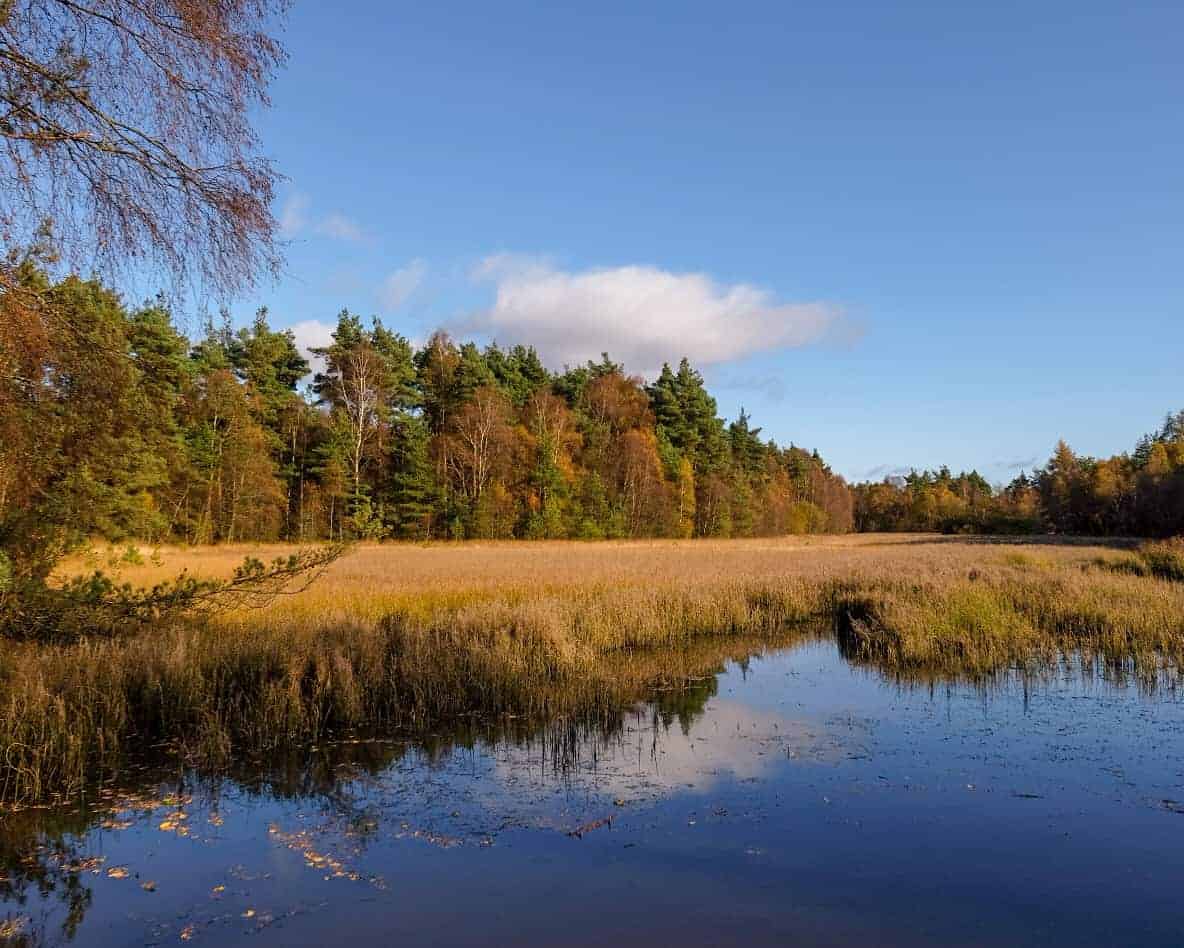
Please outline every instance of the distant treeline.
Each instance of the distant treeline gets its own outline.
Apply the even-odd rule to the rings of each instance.
[[[861,531],[925,531],[991,533],[1039,533],[1164,537],[1184,533],[1184,414],[1184,410],[1166,418],[1159,430],[1141,437],[1133,451],[1102,460],[1078,455],[1062,440],[1045,466],[1031,474],[1022,473],[1003,489],[995,490],[976,472],[954,476],[945,467],[937,472],[913,472],[904,477],[855,485],[855,527]]]
[[[163,301],[132,309],[99,282],[70,278],[51,286],[39,272],[24,275],[39,291],[29,298],[46,309],[39,338],[7,339],[5,380],[0,385],[0,549],[52,529],[82,535],[196,543],[331,538],[558,538],[743,536],[852,530],[853,493],[816,453],[764,440],[745,414],[729,424],[720,418],[700,374],[685,361],[648,385],[609,359],[550,373],[531,347],[483,347],[436,333],[420,349],[381,324],[341,311],[329,346],[315,352],[320,368],[305,391],[298,391],[311,369],[289,332],[272,329],[265,310],[236,332],[224,318],[194,343],[179,330]],[[11,292],[4,306],[23,305]],[[39,325],[25,313],[20,325]]]
[[[978,474],[923,473],[850,487],[815,452],[766,440],[744,412],[731,424],[721,418],[700,374],[684,360],[648,384],[608,358],[551,373],[531,347],[480,347],[437,332],[420,348],[378,322],[341,311],[329,346],[315,351],[320,369],[301,392],[312,371],[290,332],[273,330],[263,309],[249,327],[233,330],[228,319],[209,323],[196,343],[182,334],[162,300],[133,309],[99,282],[71,277],[54,284],[31,265],[23,271],[24,286],[0,293],[0,547],[15,561],[46,563],[85,536],[194,543],[357,538],[447,539],[494,538],[737,537],[851,531],[911,531],[1168,535],[1184,531],[1184,412],[1141,441],[1135,453],[1101,461],[1077,457],[1062,443],[1045,468],[996,490]]]

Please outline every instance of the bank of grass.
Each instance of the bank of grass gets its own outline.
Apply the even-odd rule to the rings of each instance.
[[[962,578],[907,580],[875,578],[844,584],[835,614],[840,643],[849,657],[871,663],[890,673],[923,677],[984,678],[1005,669],[1036,671],[1054,664],[1065,653],[1096,660],[1118,673],[1134,675],[1147,684],[1176,677],[1184,654],[1184,596],[1179,585],[1154,578],[1119,576],[1084,565],[1075,570],[986,569]]]
[[[744,651],[833,628],[846,655],[900,676],[987,677],[1009,667],[1034,668],[1067,652],[1086,653],[1149,680],[1173,669],[1184,651],[1184,586],[1157,573],[1118,570],[1133,554],[1088,546],[1016,545],[896,536],[773,541],[509,544],[364,547],[340,562],[313,588],[261,611],[241,612],[119,639],[53,646],[7,643],[0,658],[0,800],[22,802],[68,796],[115,772],[129,756],[156,748],[208,764],[295,746],[356,728],[391,727],[421,731],[474,714],[519,721],[526,728],[560,717],[609,719],[648,690],[704,674],[703,642]],[[152,582],[184,565],[197,575],[225,575],[242,556],[243,549],[165,550],[126,573],[132,582]]]

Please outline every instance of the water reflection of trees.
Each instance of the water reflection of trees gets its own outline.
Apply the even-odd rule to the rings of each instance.
[[[1147,658],[1119,660],[1099,653],[1034,655],[1021,664],[971,674],[954,662],[931,666],[902,664],[867,649],[865,641],[838,630],[837,636],[827,630],[802,631],[776,641],[737,638],[703,639],[674,650],[637,650],[615,654],[580,679],[540,686],[536,706],[544,711],[518,716],[472,717],[451,721],[418,733],[349,733],[299,750],[237,758],[220,770],[178,771],[175,760],[154,770],[148,761],[137,761],[139,777],[120,792],[105,790],[98,805],[54,810],[30,809],[0,814],[0,919],[26,913],[34,903],[51,903],[60,919],[60,936],[70,940],[78,930],[94,897],[85,880],[95,868],[86,860],[93,833],[123,807],[143,810],[170,798],[189,799],[216,813],[227,790],[249,798],[307,801],[316,805],[355,840],[365,841],[379,824],[366,788],[411,755],[416,767],[445,765],[457,752],[492,746],[515,748],[548,765],[559,780],[569,778],[622,740],[640,715],[648,717],[656,748],[661,733],[677,727],[687,735],[718,691],[720,673],[732,662],[745,674],[750,660],[772,646],[779,648],[805,640],[836,640],[840,654],[850,665],[905,689],[968,685],[983,691],[1029,692],[1072,677],[1151,689],[1178,686],[1179,669],[1164,666],[1163,674],[1149,679]],[[28,944],[40,940],[42,933],[34,931],[5,943]]]
[[[418,733],[350,733],[303,749],[237,758],[221,769],[189,771],[178,777],[175,762],[137,762],[138,779],[119,791],[107,789],[97,805],[57,809],[29,809],[4,813],[0,823],[0,921],[9,913],[23,914],[35,899],[56,905],[61,918],[59,936],[69,940],[77,933],[94,896],[85,880],[94,867],[87,860],[91,833],[129,807],[146,811],[154,800],[189,799],[215,813],[226,790],[267,799],[297,800],[315,803],[362,841],[378,824],[368,810],[364,787],[410,755],[428,768],[444,762],[460,751],[486,746],[512,746],[542,757],[561,779],[621,738],[636,711],[651,714],[656,729],[680,726],[687,733],[717,692],[718,678],[730,661],[744,663],[770,646],[788,643],[730,637],[717,640],[706,639],[676,650],[637,650],[613,655],[584,678],[541,687],[537,706],[548,710],[533,715],[465,718]],[[35,931],[6,943],[24,944],[42,937]]]
[[[7,916],[21,915],[30,904],[32,897],[57,903],[63,910],[61,933],[66,939],[73,939],[92,901],[93,893],[83,880],[87,862],[77,841],[97,825],[98,816],[84,810],[63,811],[25,810],[4,813],[0,819],[0,909],[0,922]],[[15,933],[8,939],[0,938],[0,944],[15,946],[31,945],[43,940],[43,934],[35,929]]]

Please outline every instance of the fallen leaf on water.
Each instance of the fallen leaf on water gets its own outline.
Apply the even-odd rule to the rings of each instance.
[[[109,878],[116,879],[126,879],[130,874],[127,868],[119,866],[108,868],[106,873]]]
[[[256,913],[253,908],[249,908],[242,912],[242,918],[250,918],[254,917]]]
[[[88,871],[94,874],[100,874],[102,864],[105,862],[105,857],[99,856],[90,856],[76,859],[63,865],[63,870],[67,872],[83,872]]]
[[[142,889],[148,892],[155,892],[157,887],[156,882],[154,881],[146,881],[141,884]]]
[[[182,941],[189,941],[194,937],[195,931],[195,926],[192,924],[187,925],[180,931],[179,936]]]
[[[16,940],[24,933],[29,926],[30,922],[29,918],[25,916],[18,916],[14,918],[0,919],[0,938],[5,940],[10,939]]]

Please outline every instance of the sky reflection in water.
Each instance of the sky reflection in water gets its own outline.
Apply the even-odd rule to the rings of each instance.
[[[298,763],[213,784],[189,777],[122,795],[88,816],[32,811],[3,816],[0,918],[39,942],[88,945],[404,943],[419,944],[775,944],[1181,944],[1184,931],[1178,900],[1184,873],[1184,702],[1171,690],[1149,694],[1071,673],[1026,686],[1012,678],[985,692],[963,684],[905,689],[845,663],[830,642],[813,642],[757,659],[634,711],[613,736],[541,734],[528,745],[448,746],[432,756],[393,740],[342,742]]]

